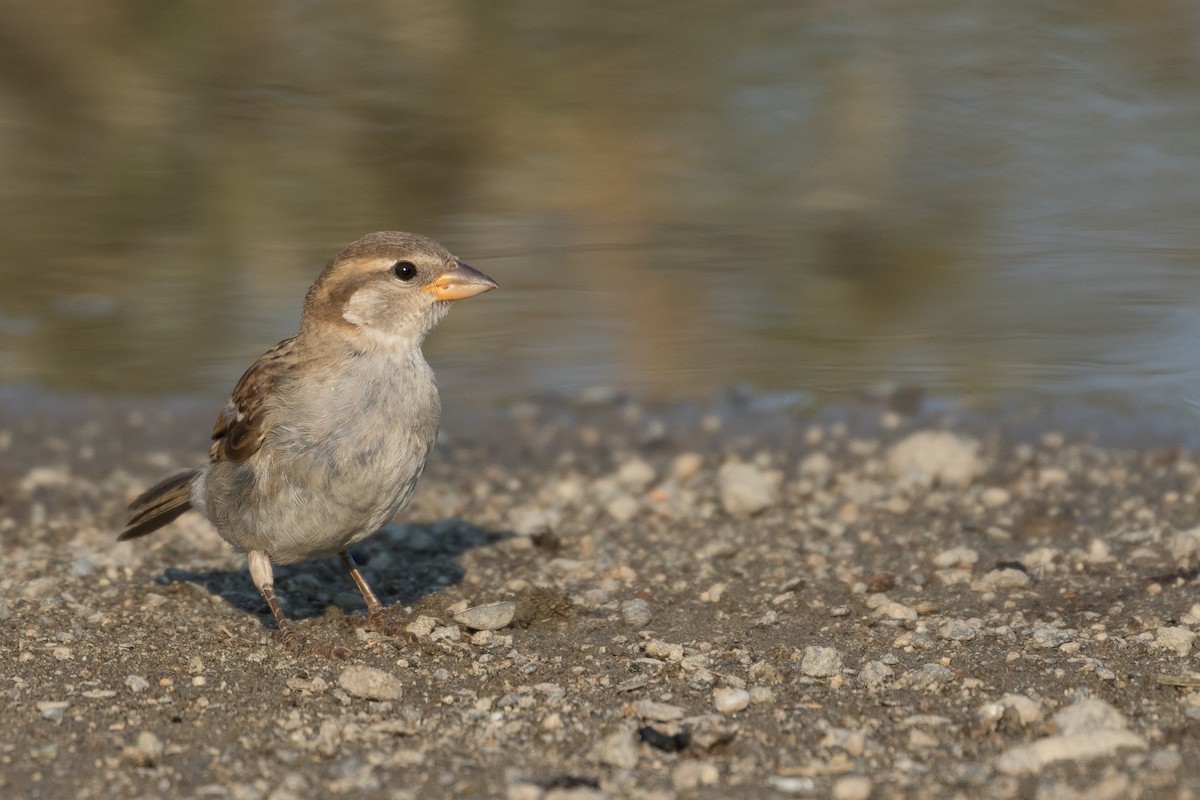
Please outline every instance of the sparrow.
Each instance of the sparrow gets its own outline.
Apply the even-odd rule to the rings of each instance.
[[[146,536],[194,508],[212,523],[222,538],[247,557],[250,575],[276,622],[278,638],[290,651],[345,658],[347,649],[311,646],[292,628],[273,587],[273,567],[337,553],[366,602],[369,625],[392,631],[384,610],[348,550],[373,534],[408,504],[438,434],[441,404],[433,373],[421,350],[423,339],[447,313],[451,303],[498,287],[490,277],[460,261],[439,243],[412,233],[378,231],[353,242],[329,262],[306,294],[298,333],[261,355],[242,376],[216,419],[207,464],[169,476],[133,500],[120,541]]]

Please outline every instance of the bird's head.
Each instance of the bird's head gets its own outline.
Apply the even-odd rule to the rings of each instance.
[[[301,332],[329,326],[376,344],[419,344],[424,337],[448,311],[450,303],[494,289],[498,286],[490,277],[462,262],[437,242],[416,234],[400,232],[376,232],[351,243],[329,263],[308,292],[302,316]]]

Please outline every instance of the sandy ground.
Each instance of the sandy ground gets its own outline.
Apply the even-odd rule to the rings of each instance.
[[[451,420],[409,513],[355,552],[370,579],[409,633],[393,640],[361,628],[362,602],[335,561],[317,561],[278,571],[281,599],[308,637],[352,649],[347,662],[292,656],[273,643],[273,625],[239,558],[194,514],[141,542],[115,544],[125,503],[159,476],[200,459],[212,409],[176,405],[165,411],[104,401],[13,403],[0,406],[0,791],[3,797],[392,798],[957,797],[1194,797],[1200,794],[1200,537],[1196,516],[1200,458],[1161,435],[1125,445],[1104,420],[1066,431],[1049,416],[909,413],[921,404],[904,397],[816,411],[741,395],[707,407],[651,407],[597,392],[579,401],[522,402],[488,417]]]

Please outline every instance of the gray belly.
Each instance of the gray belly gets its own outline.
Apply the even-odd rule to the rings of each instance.
[[[390,451],[316,448],[268,460],[259,458],[261,452],[244,462],[212,464],[206,477],[204,509],[222,536],[241,551],[262,550],[278,563],[289,563],[338,552],[374,533],[408,503],[424,465],[429,445],[410,440],[404,448],[393,446]]]

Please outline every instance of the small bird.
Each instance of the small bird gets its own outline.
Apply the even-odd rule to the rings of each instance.
[[[221,537],[247,556],[251,578],[264,598],[278,626],[278,638],[288,650],[340,658],[349,654],[345,649],[311,646],[291,627],[274,590],[272,563],[287,564],[337,553],[366,601],[369,626],[395,632],[381,605],[347,549],[375,533],[408,503],[438,434],[440,402],[433,374],[420,349],[424,338],[446,314],[452,301],[468,298],[498,287],[490,277],[460,261],[437,242],[409,232],[376,232],[351,243],[326,266],[306,295],[298,333],[260,356],[242,376],[216,420],[207,464],[169,476],[132,501],[121,541],[148,535],[194,507],[214,525]]]

